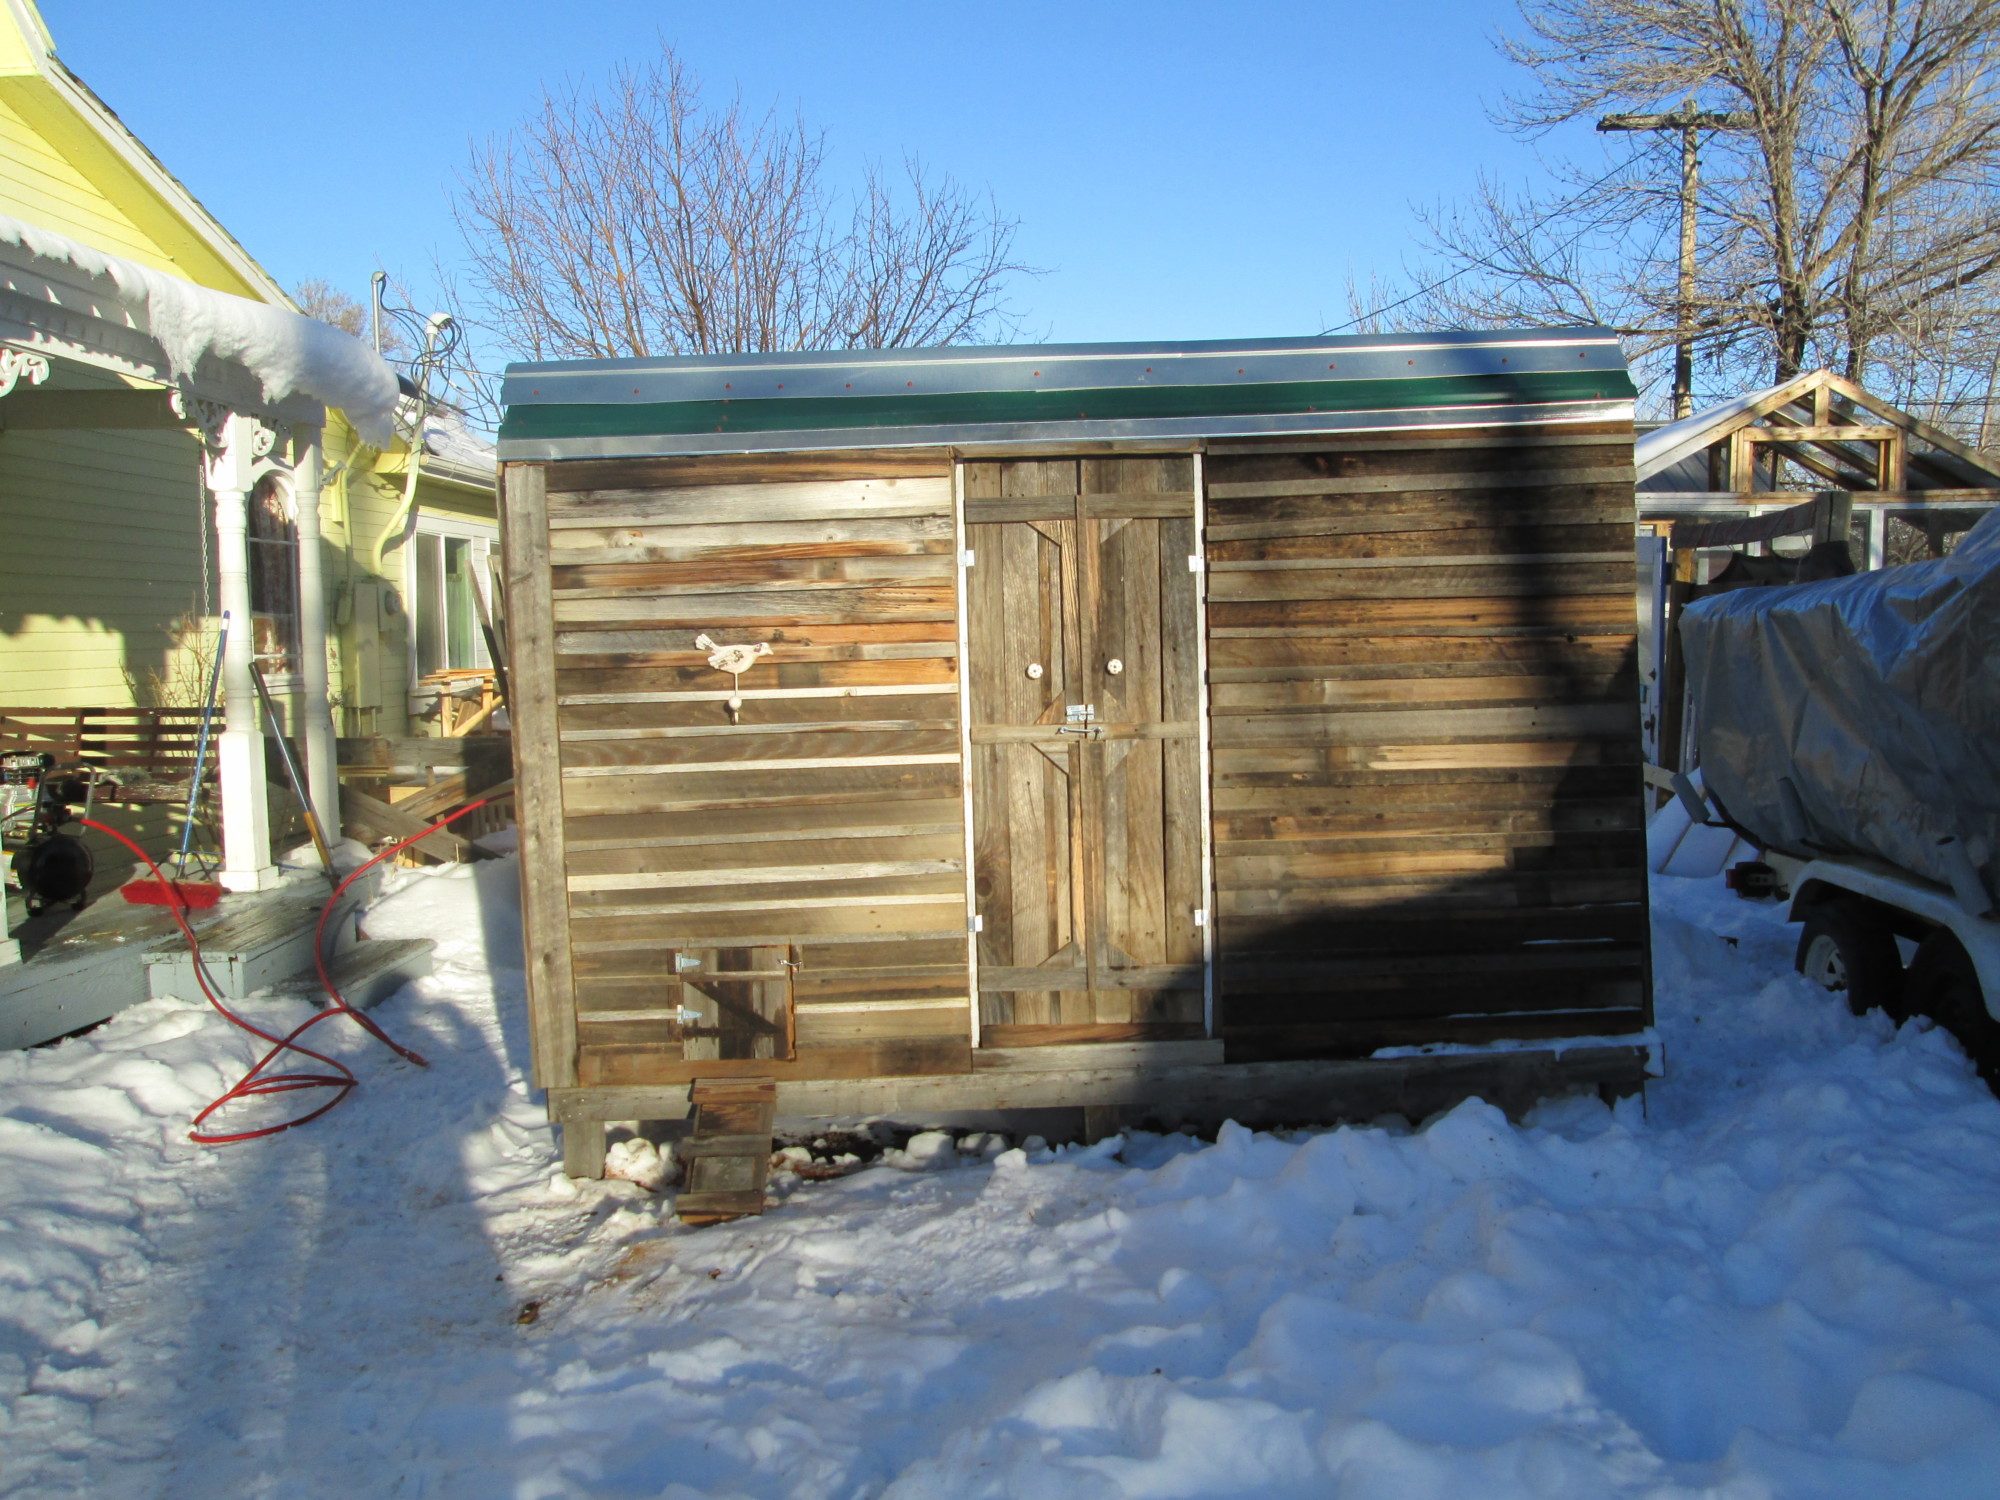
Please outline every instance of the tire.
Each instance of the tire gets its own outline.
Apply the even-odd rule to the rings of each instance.
[[[1926,1015],[1954,1033],[1990,1087],[2000,1078],[2000,1024],[1990,1016],[1975,968],[1964,948],[1950,932],[1939,930],[1922,940],[1906,976],[1903,1002],[1912,1013]]]
[[[1835,899],[1817,904],[1805,918],[1794,963],[1799,972],[1829,991],[1843,994],[1850,1009],[1857,1016],[1878,1008],[1899,1017],[1905,988],[1899,953],[1891,930],[1859,901]]]

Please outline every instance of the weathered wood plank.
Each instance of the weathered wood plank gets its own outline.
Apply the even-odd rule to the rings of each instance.
[[[1294,479],[1210,480],[1207,493],[1211,502],[1297,497],[1443,492],[1467,489],[1492,490],[1541,490],[1569,484],[1631,485],[1634,469],[1628,458],[1623,464],[1531,468],[1513,467],[1495,472],[1461,468],[1416,472],[1310,476]]]
[[[1525,706],[1441,708],[1415,704],[1395,709],[1269,709],[1259,714],[1219,717],[1214,721],[1215,746],[1371,746],[1464,743],[1477,740],[1538,741],[1636,733],[1637,703],[1630,700],[1576,704],[1544,702]]]
[[[1250,630],[1277,636],[1308,632],[1377,636],[1385,634],[1426,635],[1502,633],[1560,635],[1636,629],[1634,594],[1629,584],[1617,591],[1591,595],[1277,600],[1271,601],[1210,600],[1209,615],[1212,639]]]
[[[552,570],[552,584],[557,600],[620,596],[627,593],[711,593],[725,588],[732,592],[755,593],[786,589],[853,587],[886,581],[951,580],[953,560],[941,550],[913,555],[826,556],[823,549],[801,549],[808,555],[783,557],[736,554],[727,558],[690,561],[654,561],[557,567]]]
[[[1251,682],[1222,681],[1212,687],[1211,712],[1221,717],[1318,708],[1324,710],[1444,710],[1508,704],[1524,705],[1637,702],[1637,673],[1621,663],[1609,671],[1559,675],[1497,674],[1403,678],[1388,676],[1330,679],[1313,676]]]
[[[1635,638],[1628,622],[1623,630],[1555,636],[1484,635],[1296,634],[1283,637],[1265,634],[1215,635],[1210,644],[1212,682],[1262,681],[1315,677],[1339,678],[1443,676],[1519,672],[1577,675],[1620,669],[1636,670]]]
[[[778,1113],[786,1118],[849,1117],[963,1109],[1014,1109],[1074,1106],[1082,1102],[1116,1104],[1159,1113],[1172,1123],[1236,1119],[1257,1124],[1367,1120],[1392,1112],[1420,1120],[1473,1093],[1482,1093],[1515,1114],[1565,1088],[1635,1090],[1646,1076],[1648,1049],[1644,1044],[1603,1045],[1390,1059],[1354,1058],[1141,1066],[1115,1061],[1109,1066],[1050,1070],[1005,1068],[907,1078],[891,1075],[822,1081],[802,1079],[779,1082]],[[680,1118],[687,1112],[687,1082],[551,1090],[549,1116],[558,1122]]]
[[[571,944],[566,897],[554,874],[565,866],[563,803],[557,760],[543,747],[553,747],[557,730],[544,467],[506,464],[502,471],[501,506],[509,653],[510,713],[515,760],[516,814],[519,832],[522,913],[530,1010],[533,1082],[544,1088],[570,1087],[578,1082]]]
[[[864,520],[779,522],[717,520],[700,524],[629,527],[575,527],[551,535],[551,562],[554,567],[624,563],[695,561],[705,559],[848,556],[888,556],[951,549],[953,532],[949,515]]]
[[[957,732],[944,729],[921,729],[900,733],[874,733],[837,726],[807,735],[770,730],[744,737],[714,736],[560,743],[564,780],[595,776],[653,775],[783,768],[798,770],[956,763],[959,757]]]
[[[779,1079],[836,1079],[934,1074],[970,1074],[972,1053],[969,1042],[957,1036],[918,1036],[878,1040],[860,1045],[814,1049],[801,1048],[794,1059],[719,1060],[690,1062],[669,1056],[656,1046],[590,1046],[580,1049],[577,1081],[585,1087],[685,1083],[706,1077],[773,1077]]]
[[[566,884],[569,891],[708,890],[721,885],[745,887],[763,884],[840,883],[881,880],[906,876],[961,875],[963,864],[959,858],[941,858],[777,866],[743,866],[681,870],[636,870],[569,874]],[[855,892],[857,899],[875,900],[880,897]]]
[[[708,849],[722,847],[749,850],[771,844],[796,844],[830,854],[849,845],[844,841],[913,840],[918,847],[929,848],[934,840],[955,835],[960,829],[958,800],[884,802],[870,797],[827,806],[775,808],[733,807],[717,811],[690,809],[673,813],[574,818],[565,824],[571,868],[579,868],[582,856],[599,852],[653,849],[658,851],[689,850],[695,858],[706,858]]]
[[[701,628],[725,624],[736,633],[755,625],[792,626],[857,619],[950,621],[955,618],[955,590],[948,581],[925,583],[828,584],[818,588],[784,587],[766,591],[670,592],[655,591],[605,598],[562,597],[555,600],[555,623],[566,628],[593,625]]]
[[[949,460],[939,453],[907,450],[854,450],[824,453],[743,455],[567,461],[549,466],[551,495],[620,489],[649,493],[659,490],[701,489],[720,485],[775,482],[812,483],[916,477],[949,477]]]
[[[723,516],[738,521],[832,521],[949,514],[952,502],[948,476],[895,476],[859,479],[749,482],[664,491],[650,487],[568,491],[550,499],[547,522],[551,530],[712,523]]]
[[[1093,1038],[1066,1042],[1060,1034],[1072,1028],[1016,1028],[1026,1039],[1026,1045],[987,1045],[984,1039],[972,1059],[976,1073],[1038,1074],[1124,1067],[1134,1069],[1191,1066],[1222,1063],[1224,1048],[1220,1039],[1094,1039],[1099,1027],[1084,1028],[1093,1033]]]
[[[745,674],[741,696],[781,696],[819,689],[846,687],[914,687],[929,684],[956,690],[957,662],[953,657],[912,651],[909,659],[890,659],[890,647],[879,648],[880,659],[860,660],[868,648],[824,648],[828,655],[842,658],[813,662],[789,661],[768,669],[761,666]],[[627,692],[642,691],[735,695],[728,688],[717,688],[714,668],[682,666],[643,650],[584,654],[560,664],[558,682],[565,699],[588,701],[587,695],[610,693],[622,698]]]
[[[1428,499],[1394,494],[1319,502],[1267,502],[1254,506],[1212,506],[1206,531],[1211,546],[1238,546],[1262,540],[1377,537],[1386,545],[1415,544],[1421,534],[1458,532],[1482,529],[1531,536],[1551,528],[1630,526],[1633,508],[1630,485],[1561,488],[1535,494],[1513,493],[1503,501],[1466,492]]]
[[[1627,612],[1633,611],[1635,567],[1630,558],[1620,553],[1615,562],[1528,563],[1504,559],[1489,564],[1425,566],[1262,568],[1255,571],[1218,571],[1209,580],[1209,597],[1214,601],[1393,599],[1501,600],[1523,597],[1536,604],[1555,596],[1607,595],[1621,599]]]
[[[674,775],[621,774],[578,779],[565,777],[562,788],[564,810],[571,816],[656,814],[684,810],[790,806],[811,807],[851,799],[932,798],[959,785],[955,756],[909,765],[858,765],[848,762],[814,769],[810,781],[802,781],[797,766],[762,767],[743,765],[718,773],[683,771]]]
[[[1634,549],[1630,520],[1591,524],[1558,525],[1539,517],[1523,518],[1517,524],[1491,523],[1482,526],[1398,531],[1372,529],[1330,533],[1316,532],[1241,539],[1212,538],[1207,549],[1211,571],[1238,571],[1284,564],[1338,563],[1425,558],[1493,559],[1503,557],[1560,557],[1611,553],[1630,558]]]

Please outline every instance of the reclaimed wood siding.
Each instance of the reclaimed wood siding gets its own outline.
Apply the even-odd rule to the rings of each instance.
[[[547,466],[552,651],[579,1078],[584,1085],[662,1082],[736,1073],[823,1078],[970,1068],[952,480],[942,459],[856,455],[809,459],[580,462]],[[710,666],[701,633],[721,644],[768,643],[771,649],[736,681]],[[683,1006],[701,1017],[685,1027],[675,1017]]]
[[[1364,1054],[1386,1044],[1624,1033],[1651,1019],[1636,671],[1631,428],[1611,424],[1585,431],[1423,434],[1218,452],[1207,458],[1208,614],[1220,1023],[1232,1059]]]

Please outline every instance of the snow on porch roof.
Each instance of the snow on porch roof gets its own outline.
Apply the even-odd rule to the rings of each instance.
[[[499,457],[512,460],[861,448],[1209,438],[1274,433],[1558,422],[1627,417],[1635,392],[1615,334],[1599,328],[1299,339],[753,354],[515,364],[506,373]]]
[[[256,402],[294,420],[299,399],[343,411],[365,441],[379,447],[391,441],[398,389],[393,370],[358,339],[299,313],[215,290],[99,250],[51,231],[0,214],[0,335],[42,353],[82,356],[144,378],[182,384],[193,393],[237,405]]]

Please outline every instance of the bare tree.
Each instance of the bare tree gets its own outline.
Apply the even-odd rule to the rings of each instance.
[[[323,278],[311,278],[293,287],[292,298],[304,315],[324,322],[344,332],[357,337],[363,336],[367,328],[367,310],[363,305]]]
[[[872,168],[851,195],[829,188],[825,139],[796,119],[748,115],[738,100],[719,110],[704,105],[695,77],[668,48],[657,61],[620,68],[602,91],[545,91],[534,114],[512,133],[475,147],[452,204],[466,253],[467,310],[494,340],[528,357],[581,357],[941,344],[1009,335],[1015,326],[1006,299],[1011,280],[1027,270],[1012,256],[1016,225],[987,200],[909,160],[895,180]]]
[[[326,279],[313,277],[298,284],[292,290],[292,299],[304,315],[317,319],[355,337],[367,340],[371,338],[369,309]],[[390,320],[382,328],[382,354],[392,359],[408,351],[408,344],[400,325]],[[402,283],[392,280],[392,285],[402,292]]]
[[[1920,410],[1976,428],[2000,350],[2000,0],[1522,0],[1522,30],[1502,48],[1533,80],[1497,112],[1501,125],[1530,139],[1607,112],[1681,105],[1748,116],[1747,126],[1703,136],[1695,317],[1703,369],[1731,386],[1829,364]],[[1604,321],[1626,332],[1643,364],[1673,341],[1680,180],[1676,152],[1643,145],[1635,156],[1624,136],[1603,170],[1569,163],[1557,169],[1562,189],[1547,196],[1511,193],[1487,176],[1470,202],[1427,213],[1428,238],[1442,265],[1411,303],[1406,320],[1425,324]]]

